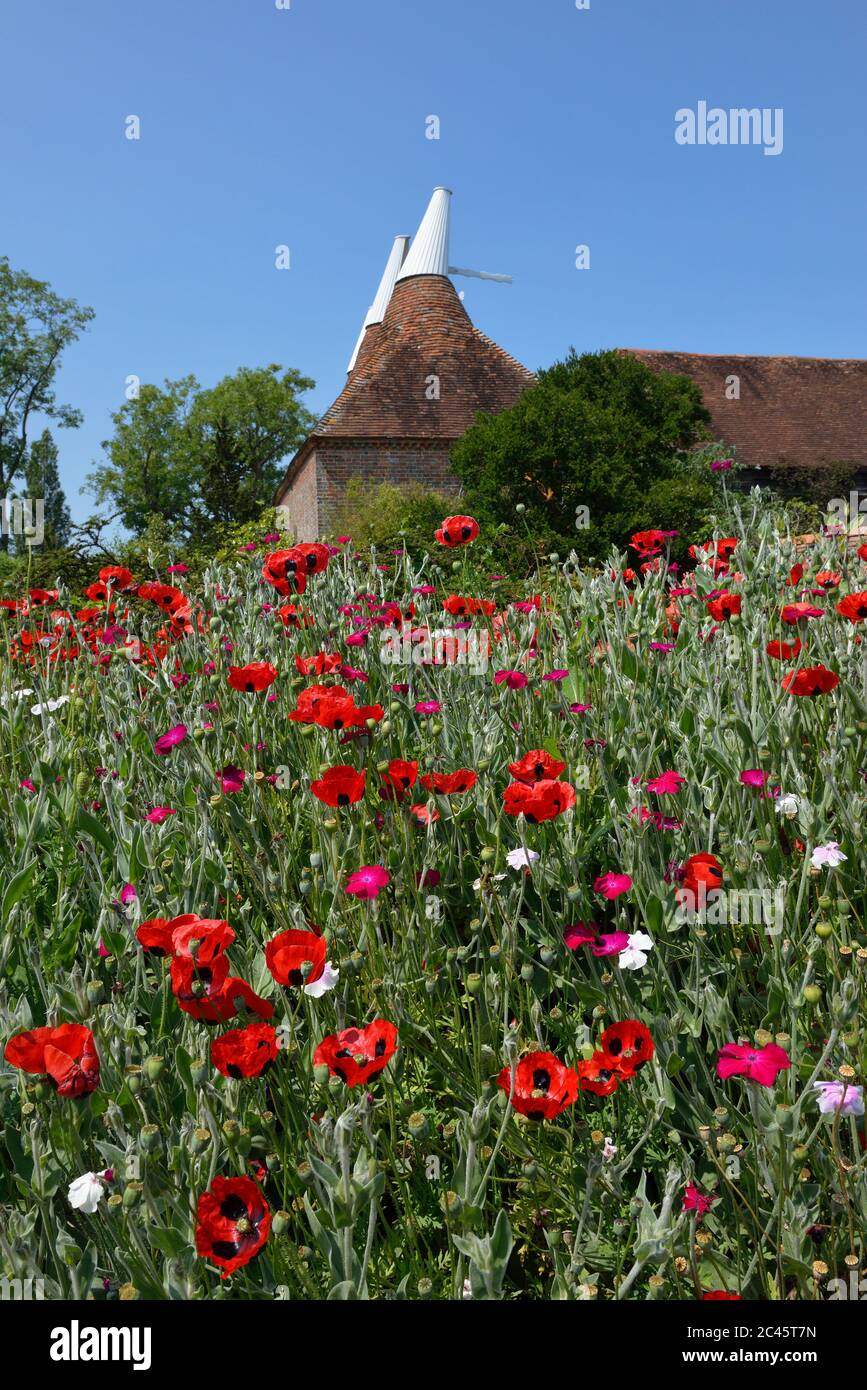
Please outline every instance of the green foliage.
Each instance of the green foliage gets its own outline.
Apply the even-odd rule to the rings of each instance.
[[[295,370],[272,364],[263,368],[242,368],[210,389],[202,388],[193,375],[160,386],[146,384],[112,416],[115,434],[103,444],[108,458],[88,478],[99,503],[111,502],[124,527],[141,537],[155,514],[161,517],[179,538],[214,545],[226,527],[255,519],[270,502],[282,472],[281,462],[291,455],[309,432],[315,419],[298,398],[315,384]]]
[[[624,546],[631,532],[645,524],[680,530],[676,513],[684,511],[690,523],[710,511],[719,493],[715,477],[685,453],[707,436],[708,415],[697,387],[685,376],[655,373],[637,358],[613,352],[578,355],[574,351],[564,360],[541,372],[536,383],[509,409],[495,416],[481,416],[452,450],[451,462],[464,486],[466,507],[481,519],[515,525],[515,508],[522,504],[527,528],[542,549],[562,551],[574,548],[582,559],[602,558],[612,545]],[[576,512],[587,507],[589,526],[576,528]]]
[[[39,281],[24,271],[13,270],[7,257],[0,257],[0,495],[4,495],[12,483],[23,474],[28,458],[30,420],[36,416],[53,420],[62,428],[77,427],[81,421],[80,412],[57,401],[54,384],[64,349],[78,338],[94,315],[93,311],[56,294],[47,282]]]
[[[65,494],[60,484],[58,465],[58,450],[50,431],[46,429],[30,448],[26,471],[26,497],[32,502],[42,499],[44,511],[44,538],[42,543],[48,550],[59,550],[67,546],[70,538],[71,520]]]
[[[351,479],[337,509],[330,529],[333,535],[348,534],[357,545],[381,548],[406,546],[413,551],[435,546],[434,533],[442,518],[459,509],[454,494],[429,489],[420,483],[399,484],[358,479]]]

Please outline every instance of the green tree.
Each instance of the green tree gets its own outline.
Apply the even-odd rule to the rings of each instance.
[[[295,451],[316,421],[298,397],[315,384],[297,371],[273,364],[262,368],[243,368],[206,390],[191,376],[157,385],[145,385],[113,415],[114,435],[102,445],[108,457],[87,479],[100,503],[111,502],[124,526],[136,535],[143,535],[156,514],[180,540],[204,540],[230,525],[254,520],[269,505],[282,472],[281,461]]]
[[[466,508],[481,518],[514,526],[517,506],[523,504],[526,524],[542,546],[559,550],[574,548],[582,558],[604,558],[612,545],[625,545],[631,531],[648,525],[684,530],[684,517],[704,515],[717,495],[712,474],[696,468],[686,452],[706,436],[709,418],[697,387],[688,377],[654,372],[637,358],[612,351],[579,356],[572,350],[566,359],[539,373],[537,380],[511,408],[493,416],[481,416],[451,451],[452,465],[464,486]],[[587,508],[588,526],[575,525],[579,508]]]
[[[71,532],[71,517],[65,494],[60,483],[57,446],[50,431],[46,429],[31,445],[26,467],[26,496],[31,502],[42,501],[44,514],[44,535],[42,543],[46,549],[55,550],[68,546]]]
[[[81,422],[80,412],[58,401],[53,387],[64,349],[78,338],[93,316],[93,310],[56,294],[48,284],[12,267],[7,257],[0,257],[0,497],[6,498],[12,485],[23,476],[29,453],[29,429],[34,416],[54,420],[60,428],[76,428]],[[8,535],[0,538],[3,549],[8,548]]]

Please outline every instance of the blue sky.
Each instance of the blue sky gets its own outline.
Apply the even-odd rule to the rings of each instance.
[[[350,352],[395,233],[413,233],[435,184],[452,187],[452,262],[515,275],[512,287],[459,280],[476,324],[533,369],[567,351],[627,346],[703,351],[864,357],[867,320],[867,83],[867,6],[857,0],[590,0],[589,11],[564,0],[298,0],[286,11],[267,0],[2,0],[0,253],[97,311],[88,334],[68,352],[59,383],[62,398],[84,410],[84,427],[58,433],[63,482],[77,518],[94,508],[79,492],[132,373],[149,382],[193,373],[206,385],[241,366],[281,362],[316,379],[309,407],[323,411],[340,388]],[[702,102],[721,107],[783,108],[784,148],[776,158],[753,146],[678,146],[675,111]],[[278,243],[291,249],[291,271],[273,267]],[[575,270],[576,245],[590,245],[590,270]],[[141,118],[141,140],[124,138],[129,114]],[[425,139],[425,121],[440,116],[440,140]]]

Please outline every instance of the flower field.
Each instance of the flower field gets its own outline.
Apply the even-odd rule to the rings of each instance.
[[[285,547],[274,535],[198,577],[103,569],[84,596],[38,590],[0,602],[0,1015],[2,1135],[0,1262],[5,1278],[42,1280],[49,1299],[768,1300],[842,1297],[863,1266],[867,1195],[863,1094],[867,984],[863,831],[867,798],[867,676],[860,638],[867,612],[867,553],[830,534],[801,549],[777,533],[754,494],[731,535],[709,537],[682,568],[669,565],[670,532],[646,531],[600,572],[552,563],[529,582],[488,574],[473,518],[447,518],[425,555],[355,555],[351,542]]]

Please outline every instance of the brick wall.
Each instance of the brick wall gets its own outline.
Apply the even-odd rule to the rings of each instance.
[[[311,540],[328,530],[330,519],[350,479],[358,479],[364,482],[421,483],[434,490],[457,491],[459,486],[449,467],[449,440],[413,441],[344,441],[321,440],[300,466],[278,503],[298,540]]]

